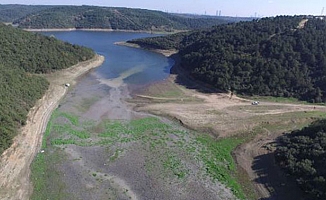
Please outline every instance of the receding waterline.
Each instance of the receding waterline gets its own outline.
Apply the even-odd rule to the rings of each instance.
[[[123,84],[147,84],[165,79],[168,75],[173,64],[173,60],[165,57],[163,55],[145,50],[116,45],[113,43],[121,41],[125,41],[137,38],[149,37],[153,37],[153,34],[143,33],[117,32],[77,31],[71,31],[67,32],[44,32],[41,34],[51,35],[61,40],[91,48],[100,54],[106,57],[106,60],[101,67],[97,68],[95,71],[97,78],[109,85],[111,87],[116,87]]]

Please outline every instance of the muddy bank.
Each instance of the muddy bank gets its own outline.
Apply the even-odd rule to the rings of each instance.
[[[13,200],[20,199],[29,199],[31,192],[31,186],[29,178],[30,174],[30,165],[35,155],[39,150],[42,141],[42,137],[49,119],[53,110],[57,107],[58,103],[66,93],[68,89],[64,84],[69,83],[75,85],[77,78],[83,75],[92,69],[101,65],[105,57],[97,55],[92,59],[78,64],[72,67],[46,76],[50,83],[50,87],[42,99],[37,102],[36,106],[32,108],[28,115],[27,123],[21,130],[21,134],[15,137],[14,140],[13,145],[1,155],[0,168],[1,168],[0,175],[0,198],[3,199]]]
[[[51,135],[48,140],[50,144],[44,154],[47,160],[46,178],[51,176],[60,177],[54,185],[52,179],[47,179],[51,186],[45,191],[55,195],[60,192],[66,195],[64,199],[172,199],[206,199],[211,200],[236,199],[230,189],[210,177],[206,173],[200,152],[205,147],[196,141],[196,134],[166,119],[134,110],[135,103],[129,101],[131,98],[129,86],[124,80],[145,69],[138,67],[133,67],[108,80],[95,72],[84,78],[61,102],[52,122]],[[61,157],[60,161],[51,161],[55,157]],[[58,184],[63,189],[58,188]]]

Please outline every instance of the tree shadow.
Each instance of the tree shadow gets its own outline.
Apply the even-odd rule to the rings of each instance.
[[[193,89],[199,92],[204,93],[221,93],[226,92],[213,87],[210,85],[200,81],[196,80],[190,76],[190,74],[180,66],[180,59],[179,55],[175,54],[174,54],[170,56],[175,62],[171,69],[170,70],[170,74],[178,75],[176,77],[176,78],[175,82],[187,88],[188,89]]]
[[[278,165],[275,161],[274,153],[273,152],[255,157],[251,168],[255,171],[258,176],[254,181],[259,184],[262,184],[269,192],[272,196],[265,198],[260,198],[260,200],[287,200],[291,199],[302,200],[304,199],[304,195],[300,188],[296,184],[294,179],[286,175]]]

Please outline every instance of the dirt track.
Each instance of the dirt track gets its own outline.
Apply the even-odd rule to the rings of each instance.
[[[142,91],[134,95],[138,104],[137,110],[148,112],[158,115],[166,116],[177,120],[185,126],[201,131],[209,132],[218,137],[228,137],[234,135],[253,132],[258,127],[277,127],[277,130],[269,130],[265,128],[261,129],[253,140],[238,147],[234,154],[238,164],[247,174],[248,178],[253,184],[259,198],[268,199],[284,199],[292,195],[292,197],[300,195],[296,187],[289,183],[284,187],[286,181],[283,175],[274,163],[273,148],[269,148],[272,141],[284,131],[292,130],[298,128],[297,124],[308,123],[313,121],[311,115],[318,116],[318,111],[326,112],[325,106],[319,106],[299,104],[267,102],[260,102],[260,105],[256,106],[251,105],[251,101],[226,94],[211,93],[207,94],[188,89],[175,83],[175,77],[171,76],[165,83],[161,83],[153,86],[146,91]],[[174,90],[174,96],[164,97],[164,92]],[[288,192],[289,187],[293,192]],[[267,175],[273,177],[268,179]]]
[[[15,137],[13,145],[1,155],[0,166],[1,169],[0,174],[0,199],[9,200],[21,200],[28,199],[32,191],[29,179],[30,171],[29,167],[36,153],[40,150],[40,146],[42,142],[42,137],[45,130],[47,122],[52,112],[57,106],[59,101],[65,94],[67,90],[64,83],[69,83],[73,86],[76,82],[76,79],[86,73],[90,70],[101,65],[104,60],[104,56],[96,56],[96,57],[88,61],[80,63],[68,69],[57,72],[47,76],[50,83],[50,87],[42,99],[38,101],[36,106],[29,112],[27,123],[21,130],[21,134]]]

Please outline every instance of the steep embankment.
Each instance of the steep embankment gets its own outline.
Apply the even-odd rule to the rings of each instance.
[[[324,87],[326,78],[326,42],[326,36],[325,35],[326,25],[325,21],[317,18],[311,18],[307,22],[303,16],[292,17],[288,16],[281,16],[273,18],[266,18],[249,22],[242,22],[234,24],[222,25],[203,31],[196,31],[187,34],[130,41],[146,47],[167,49],[172,48],[178,49],[181,60],[181,66],[190,76],[207,84],[221,91],[233,91],[240,94],[288,97],[294,97],[303,100],[314,102],[324,102],[326,99],[326,88]],[[298,26],[301,22],[305,22],[305,26]]]
[[[29,14],[14,21],[14,24],[18,24],[20,28],[37,29],[65,29],[69,28],[86,29],[99,29],[118,30],[165,31],[172,32],[176,30],[187,30],[205,28],[216,25],[230,22],[231,19],[224,20],[223,18],[217,18],[197,17],[197,18],[186,16],[179,16],[159,11],[155,11],[142,9],[120,8],[108,7],[82,6],[56,6],[54,7]]]

